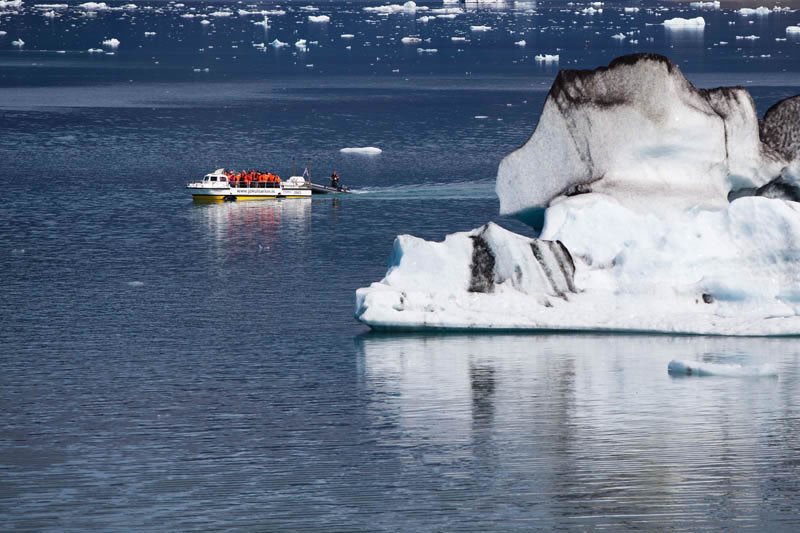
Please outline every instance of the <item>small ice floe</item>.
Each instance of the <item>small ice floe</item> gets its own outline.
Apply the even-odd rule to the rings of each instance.
[[[233,15],[234,14],[230,11],[217,11],[210,13],[209,16],[217,18],[229,17]]]
[[[637,7],[625,7],[624,10],[624,12],[629,13],[634,13],[639,11],[639,8]]]
[[[552,63],[559,62],[560,58],[558,54],[553,55],[547,54],[539,54],[535,56],[535,61],[538,63]]]
[[[129,4],[125,4],[121,6],[121,9],[124,10],[128,11],[137,10],[138,8],[139,7],[135,4],[131,3]]]
[[[156,32],[149,31],[145,31],[144,34],[145,37],[155,36],[156,34]]]
[[[789,34],[800,34],[800,25],[796,26],[788,26],[786,29],[786,33]]]
[[[626,39],[626,35],[622,33],[619,33],[612,36],[612,39],[619,40],[624,40]]]
[[[405,12],[408,13],[415,13],[418,7],[414,1],[408,1],[402,5],[393,4],[374,7],[366,7],[362,9],[366,12],[381,14],[393,14]]]
[[[699,1],[690,3],[690,7],[699,8],[720,8],[720,1],[716,0],[714,1]]]
[[[22,47],[26,44],[25,43],[22,39],[13,40],[11,44],[16,47]]]
[[[582,15],[583,14],[592,15],[600,13],[603,13],[603,9],[596,9],[593,7],[589,7],[581,10]]]
[[[89,53],[103,53],[103,50],[101,49],[91,48],[86,51]]]
[[[23,2],[22,0],[0,0],[0,9],[13,8],[17,8],[22,6]]]
[[[434,19],[434,17],[428,16],[422,16],[417,19],[418,22],[423,23],[427,23]]]
[[[451,39],[452,42],[465,42],[467,41],[466,37],[458,36],[452,36]]]
[[[330,22],[330,17],[327,15],[310,15],[309,17],[308,15],[308,20],[313,23],[326,23]]]
[[[736,36],[736,39],[739,40],[756,40],[760,39],[760,37],[755,35],[750,35],[746,36]]]
[[[86,3],[79,4],[78,7],[85,10],[90,11],[101,11],[108,10],[109,6],[104,2],[84,2]]]
[[[308,43],[306,39],[300,39],[296,41],[295,46],[297,49],[304,52],[308,50]]]
[[[472,118],[479,120],[483,120],[488,119],[488,116],[484,115],[477,115]]]
[[[265,16],[263,20],[261,21],[254,21],[253,24],[257,26],[261,26],[265,28],[269,28],[269,22],[267,17]]]
[[[131,287],[141,287],[145,285],[145,283],[141,281],[135,280],[136,281],[131,281],[127,282],[127,285]]]
[[[433,54],[438,52],[438,49],[432,48],[417,48],[417,53],[422,54]]]
[[[760,15],[761,16],[767,15],[773,11],[765,6],[761,6],[757,8],[740,8],[737,12],[739,15],[746,16]]]
[[[210,21],[206,19],[202,19],[200,22],[200,24],[204,25],[208,25],[212,23]]]
[[[527,43],[526,42],[525,40],[519,40],[521,41],[516,41],[514,44],[519,47],[525,47]]]
[[[288,47],[289,45],[288,43],[284,42],[281,41],[276,38],[271,42],[269,43],[272,47],[277,49],[279,48]]]
[[[58,16],[56,12],[54,10],[50,10],[43,13],[41,15],[47,18],[55,18]]]
[[[668,374],[674,376],[691,376],[702,377],[713,376],[736,377],[776,377],[778,373],[774,365],[766,364],[755,366],[745,366],[737,364],[729,364],[711,363],[683,360],[671,360],[668,365]]]
[[[493,29],[489,26],[483,25],[473,25],[469,27],[472,32],[485,32],[490,31]]]
[[[354,34],[341,34],[340,37],[342,39],[352,39],[355,37]]]
[[[404,44],[417,44],[422,42],[422,39],[418,37],[409,36],[401,38],[401,42]]]
[[[705,28],[705,21],[703,17],[699,17],[688,19],[678,17],[663,21],[663,25],[667,28],[679,28],[683,29],[685,28],[696,29]]]
[[[103,41],[102,40],[102,45],[111,48],[118,48],[121,43],[117,38],[111,38]]]
[[[4,36],[8,34],[7,33],[6,31],[1,31],[0,29],[0,36]]]
[[[378,155],[382,153],[382,149],[375,147],[349,147],[340,149],[340,153],[347,154],[370,155],[368,156]]]

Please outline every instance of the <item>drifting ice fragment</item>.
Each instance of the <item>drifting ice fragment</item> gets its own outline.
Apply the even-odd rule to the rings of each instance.
[[[339,151],[344,154],[374,155],[378,155],[382,153],[382,149],[375,147],[349,147],[347,148],[343,148]]]
[[[702,377],[713,376],[736,377],[776,377],[778,374],[777,370],[772,364],[766,364],[758,366],[746,366],[735,364],[725,364],[680,360],[671,360],[668,365],[668,374],[675,376],[693,376]]]
[[[121,43],[118,39],[114,38],[110,38],[110,39],[105,40],[101,43],[105,46],[112,48],[118,48]]]
[[[330,22],[330,17],[327,15],[320,15],[316,16],[312,15],[307,17],[310,22],[317,23],[326,23]]]
[[[554,55],[546,54],[539,54],[535,56],[535,61],[539,63],[552,63],[559,62],[560,57],[558,54]]]
[[[678,17],[670,19],[664,21],[663,24],[666,28],[686,28],[699,29],[705,27],[705,21],[703,17],[699,17],[688,19]]]

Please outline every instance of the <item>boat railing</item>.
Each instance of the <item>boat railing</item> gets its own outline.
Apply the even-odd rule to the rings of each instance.
[[[280,182],[251,182],[249,183],[241,181],[231,181],[230,185],[237,188],[260,188],[275,189],[280,188]]]

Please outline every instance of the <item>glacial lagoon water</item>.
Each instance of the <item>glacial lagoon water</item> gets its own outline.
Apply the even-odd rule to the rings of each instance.
[[[0,527],[4,530],[220,530],[467,531],[553,529],[797,530],[800,526],[799,343],[794,339],[589,335],[376,335],[352,319],[354,290],[382,277],[395,235],[408,232],[431,240],[493,220],[519,233],[535,234],[517,221],[498,217],[492,182],[498,161],[530,135],[557,66],[536,64],[537,53],[560,53],[563,68],[596,67],[625,52],[650,51],[669,54],[698,86],[744,84],[762,112],[779,99],[800,92],[800,41],[784,34],[787,25],[800,23],[795,11],[747,19],[727,9],[707,11],[673,3],[610,4],[592,17],[556,4],[504,4],[422,24],[415,15],[378,16],[361,11],[374,3],[315,3],[332,21],[322,27],[307,22],[306,3],[283,3],[284,16],[270,16],[269,31],[252,24],[253,17],[211,17],[209,26],[180,14],[242,8],[241,4],[187,2],[184,9],[158,2],[84,17],[73,8],[50,20],[28,5],[17,15],[0,12],[0,167],[6,195],[0,209],[0,318]],[[181,187],[214,167],[271,167],[284,176],[308,165],[318,178],[335,169],[362,194],[293,202],[193,205]],[[671,359],[777,367],[777,378],[673,377],[666,372]],[[703,33],[671,32],[648,24],[668,16],[699,16],[709,20]],[[429,38],[437,53],[420,53],[398,41],[409,34]],[[381,146],[377,157],[340,154],[341,147]],[[122,41],[113,55],[87,53],[112,36]],[[251,45],[278,38],[291,47],[261,51]],[[314,42],[305,53],[292,46],[300,37]],[[621,43],[610,36],[619,32],[640,31]],[[490,32],[471,32],[470,25],[490,25]]]

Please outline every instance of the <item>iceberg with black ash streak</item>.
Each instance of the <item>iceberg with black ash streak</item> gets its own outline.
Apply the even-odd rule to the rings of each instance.
[[[777,103],[759,120],[752,98],[744,88],[696,89],[666,57],[651,55],[622,56],[606,67],[590,71],[561,71],[546,100],[538,125],[530,139],[500,163],[496,188],[502,214],[517,216],[542,229],[536,240],[517,235],[492,223],[471,232],[451,234],[442,242],[427,242],[407,235],[397,237],[386,278],[356,292],[356,318],[375,328],[632,330],[692,333],[769,335],[800,333],[800,203],[800,96]]]

